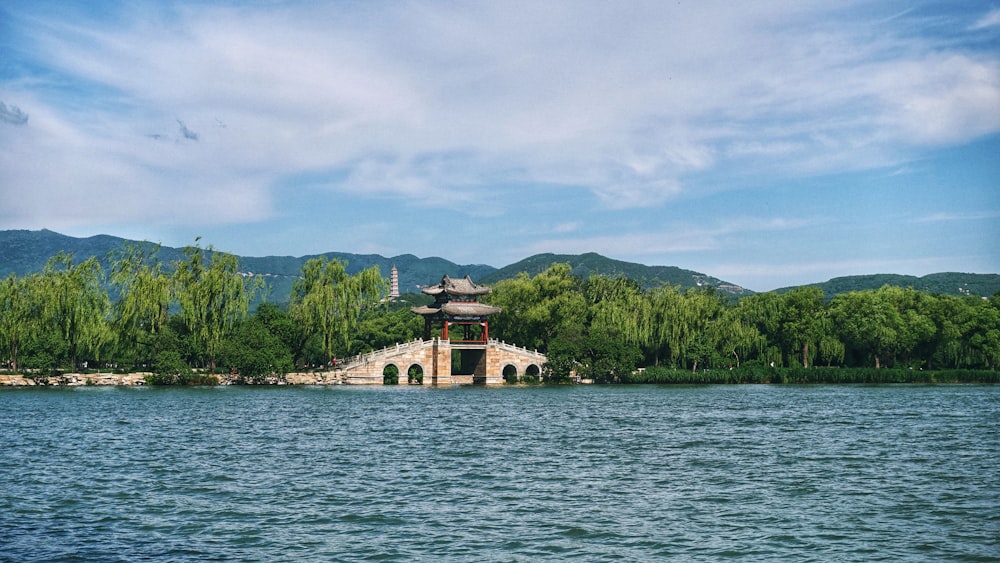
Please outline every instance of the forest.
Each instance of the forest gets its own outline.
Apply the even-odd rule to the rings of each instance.
[[[721,383],[959,381],[1000,382],[1000,294],[988,298],[943,295],[893,286],[838,294],[828,300],[820,288],[811,286],[734,298],[709,288],[685,290],[668,285],[645,289],[629,278],[592,275],[586,279],[572,275],[570,265],[557,262],[535,276],[523,274],[496,282],[484,300],[503,309],[491,319],[490,335],[549,355],[540,380],[555,383],[584,378],[599,383]],[[319,257],[305,262],[285,303],[249,306],[266,288],[262,277],[239,272],[237,257],[195,243],[167,268],[157,259],[156,249],[126,244],[112,255],[106,272],[95,257],[76,262],[70,254],[58,253],[37,274],[9,276],[0,283],[0,370],[32,376],[94,370],[152,373],[150,384],[211,384],[215,373],[236,373],[242,382],[255,383],[296,370],[321,369],[335,360],[418,338],[424,323],[408,309],[424,296],[411,295],[388,301],[388,284],[376,266],[348,275],[345,262]]]

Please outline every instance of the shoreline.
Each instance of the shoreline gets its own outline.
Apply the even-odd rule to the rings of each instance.
[[[146,386],[146,377],[153,374],[150,372],[126,373],[128,374],[100,373],[92,374],[72,373],[37,378],[27,377],[22,374],[8,374],[0,375],[0,387],[65,387],[88,386]],[[247,385],[334,385],[346,383],[341,373],[332,372],[297,372],[286,374],[283,378],[273,377],[262,383],[251,383]],[[218,385],[244,385],[235,377],[228,374],[218,374]]]

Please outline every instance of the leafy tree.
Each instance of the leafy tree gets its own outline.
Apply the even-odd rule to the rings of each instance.
[[[1000,364],[1000,301],[995,297],[990,300],[982,303],[976,308],[964,338],[968,343],[970,361],[992,370],[996,370]]]
[[[191,374],[191,369],[177,350],[162,350],[155,355],[152,364],[152,375],[145,378],[148,385],[174,385],[186,381]]]
[[[148,362],[153,351],[149,347],[155,336],[167,322],[169,309],[172,298],[172,284],[170,278],[163,273],[161,263],[155,259],[156,249],[151,253],[136,245],[126,245],[116,255],[111,268],[110,281],[117,291],[118,299],[113,307],[113,325],[117,344],[120,352],[131,355],[139,354],[140,347],[146,348],[146,357],[137,358],[137,362]]]
[[[324,256],[307,261],[302,268],[301,277],[294,283],[291,296],[290,312],[293,318],[304,326],[309,333],[319,335],[322,341],[322,348],[325,360],[331,361],[339,344],[345,354],[350,353],[351,334],[358,324],[363,312],[379,304],[388,295],[388,283],[380,274],[377,265],[351,276],[346,273],[345,264],[338,260],[327,261]]]
[[[43,318],[67,342],[70,364],[76,369],[80,353],[95,353],[107,339],[109,334],[106,325],[110,303],[109,297],[102,287],[102,269],[96,258],[92,257],[78,264],[73,263],[72,255],[60,253],[49,260],[43,271],[43,281],[40,296],[43,300]]]
[[[781,296],[784,302],[782,322],[779,331],[779,337],[787,351],[796,350],[800,353],[801,364],[803,368],[808,368],[817,351],[819,341],[822,339],[824,326],[822,321],[824,310],[824,296],[822,290],[817,287],[805,286],[793,290]]]
[[[43,328],[29,337],[24,344],[23,364],[26,369],[38,370],[37,375],[49,375],[56,371],[68,356],[69,346],[60,333],[53,329]]]
[[[683,335],[679,343],[680,352],[692,366],[692,371],[696,371],[699,363],[709,363],[713,356],[712,350],[717,349],[717,340],[718,332],[716,328],[725,306],[711,287],[706,290],[688,290],[685,294],[683,311],[683,316],[680,320],[683,324]]]
[[[19,358],[25,342],[38,330],[43,300],[37,295],[39,283],[38,275],[20,278],[12,274],[0,283],[0,344],[6,354],[12,370],[19,371]]]
[[[832,316],[844,342],[873,357],[875,368],[881,368],[883,359],[889,356],[897,349],[899,341],[899,331],[902,321],[899,313],[881,292],[863,291],[838,295],[831,302],[830,307]]]
[[[596,328],[590,332],[584,342],[583,353],[580,357],[580,377],[590,378],[596,383],[619,383],[624,381],[635,369],[642,356],[639,346],[607,333],[603,328]]]
[[[209,370],[214,370],[222,341],[240,320],[246,318],[250,301],[263,285],[259,277],[245,279],[238,271],[237,256],[214,251],[210,245],[204,252],[200,247],[196,238],[196,245],[184,248],[186,259],[177,263],[174,277],[175,287],[181,307],[181,316],[207,357]]]
[[[561,331],[568,327],[583,326],[587,323],[588,306],[582,291],[582,282],[572,274],[568,264],[554,264],[545,271],[530,279],[525,273],[512,279],[499,282],[485,301],[503,308],[492,322],[494,332],[506,340],[537,349],[544,352]]]
[[[690,340],[694,313],[693,309],[686,306],[686,299],[676,286],[664,286],[650,291],[647,296],[648,303],[637,302],[637,313],[636,336],[639,343],[653,351],[654,365],[659,366],[662,358],[666,358],[670,366],[674,367],[679,363],[684,354],[686,343]]]
[[[309,336],[304,327],[295,321],[289,312],[269,303],[262,303],[257,309],[255,316],[260,323],[283,344],[292,356],[293,360],[293,365],[297,365],[304,355]]]
[[[383,348],[397,343],[411,341],[420,337],[423,329],[423,319],[408,309],[401,308],[388,311],[371,311],[362,316],[353,334],[351,349],[356,353],[362,353]]]
[[[721,355],[728,359],[738,368],[744,358],[766,346],[766,339],[755,326],[742,317],[740,309],[735,307],[725,309],[715,326],[716,340]]]
[[[244,383],[263,383],[272,375],[285,376],[293,367],[292,353],[276,334],[272,333],[262,318],[258,316],[254,316],[238,324],[237,328],[224,342],[220,358],[225,365],[237,373]]]

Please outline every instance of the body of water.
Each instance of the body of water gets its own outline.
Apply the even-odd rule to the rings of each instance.
[[[426,561],[649,560],[834,561],[1000,561],[1000,386],[569,386],[528,388],[287,387],[0,389],[0,561]]]

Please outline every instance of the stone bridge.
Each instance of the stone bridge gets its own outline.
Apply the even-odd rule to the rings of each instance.
[[[475,384],[495,385],[530,377],[538,378],[546,359],[544,354],[492,339],[485,342],[453,342],[449,340],[435,338],[427,340],[418,339],[347,359],[338,365],[334,370],[338,379],[348,384],[383,384],[386,374],[394,367],[400,384],[415,383],[421,378],[423,384],[436,385]]]

